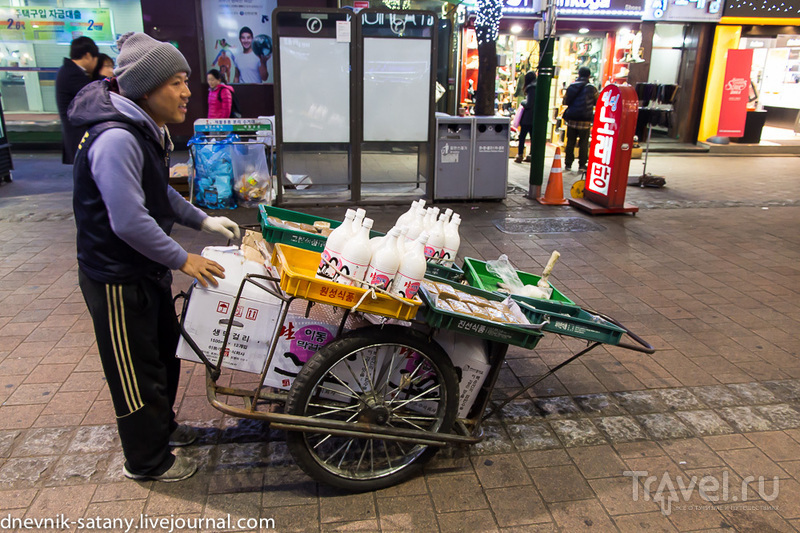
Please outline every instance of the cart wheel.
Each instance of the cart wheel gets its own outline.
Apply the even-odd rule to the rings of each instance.
[[[287,399],[285,413],[317,418],[442,433],[450,432],[457,412],[458,384],[455,371],[447,355],[440,346],[417,331],[397,326],[377,326],[358,330],[325,346],[307,362],[294,382]],[[333,435],[323,430],[304,432],[289,432],[287,438],[288,449],[299,466],[311,477],[332,486],[352,491],[371,491],[394,485],[409,478],[438,451],[438,447],[373,438]]]

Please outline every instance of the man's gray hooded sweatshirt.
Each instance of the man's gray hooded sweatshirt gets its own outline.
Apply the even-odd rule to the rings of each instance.
[[[114,81],[104,80],[89,84],[75,97],[67,113],[71,124],[89,129],[80,144],[74,167],[74,189],[73,204],[77,229],[78,265],[88,277],[102,283],[128,283],[144,277],[161,279],[171,270],[179,269],[187,260],[187,252],[169,236],[174,221],[198,230],[207,215],[187,202],[169,184],[169,152],[172,147],[168,137],[142,109],[130,100],[112,91]]]

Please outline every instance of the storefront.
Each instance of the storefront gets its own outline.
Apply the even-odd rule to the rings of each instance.
[[[692,144],[696,143],[706,79],[714,28],[721,16],[722,4],[720,0],[709,2],[682,2],[678,0],[662,0],[647,3],[642,22],[643,48],[642,57],[645,61],[632,67],[629,82],[639,88],[642,120],[637,132],[642,137],[648,121],[653,125],[653,139]],[[657,98],[641,100],[642,96],[651,95]]]
[[[800,22],[800,0],[766,0],[762,3],[749,3],[742,0],[727,3],[715,34],[707,87],[705,96],[699,137],[701,141],[719,135],[720,110],[726,76],[726,61],[730,50],[749,50],[753,53],[743,55],[750,59],[750,76],[747,101],[746,130],[741,138],[737,138],[740,142],[755,143],[766,141],[775,144],[794,139],[800,107]]]
[[[116,58],[116,36],[129,31],[143,31],[141,4],[139,0],[73,0],[54,8],[54,2],[46,0],[29,0],[24,7],[0,7],[0,19],[4,21],[0,29],[0,91],[7,116],[11,121],[19,113],[31,115],[56,113],[55,84],[56,74],[65,57],[69,57],[69,44],[75,38],[82,35],[91,37],[98,45],[100,52]]]

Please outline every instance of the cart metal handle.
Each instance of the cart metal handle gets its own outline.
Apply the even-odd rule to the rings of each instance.
[[[615,319],[607,315],[597,313],[598,316],[625,330],[625,334],[627,335],[639,344],[639,346],[632,344],[621,342],[619,342],[616,346],[638,352],[648,354],[653,354],[656,350],[653,346],[633,332],[631,330]]]

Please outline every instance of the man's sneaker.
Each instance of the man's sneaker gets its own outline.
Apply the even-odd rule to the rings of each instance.
[[[193,427],[181,424],[172,433],[169,438],[169,446],[174,447],[180,447],[187,446],[195,442],[198,436],[197,432]]]
[[[197,470],[197,464],[192,460],[186,457],[180,456],[176,456],[174,463],[167,471],[160,475],[144,475],[132,473],[123,465],[123,473],[125,477],[135,480],[151,480],[165,482],[175,482],[184,480],[192,476]]]

